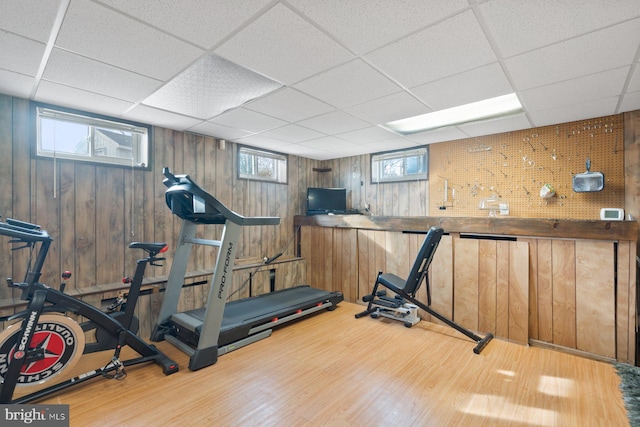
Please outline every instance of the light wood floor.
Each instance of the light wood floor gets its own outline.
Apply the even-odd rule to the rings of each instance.
[[[333,312],[326,312],[276,330],[271,337],[221,357],[215,365],[196,372],[188,372],[186,356],[165,342],[158,346],[180,363],[182,371],[166,378],[155,364],[127,368],[128,377],[122,381],[97,379],[69,390],[44,402],[70,404],[71,426],[384,426],[629,426],[619,388],[619,380],[612,365],[551,350],[493,340],[480,356],[473,353],[474,344],[453,330],[423,322],[409,329],[398,322],[352,317],[363,307],[344,302]]]

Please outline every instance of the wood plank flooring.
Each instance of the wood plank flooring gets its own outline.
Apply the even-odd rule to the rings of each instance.
[[[96,379],[48,399],[43,402],[69,404],[72,426],[427,426],[628,426],[615,368],[610,364],[552,350],[493,340],[479,356],[473,353],[473,343],[450,328],[423,322],[410,329],[388,319],[354,319],[354,314],[362,310],[362,306],[342,302],[334,312],[325,312],[276,330],[271,337],[221,357],[215,365],[196,372],[188,372],[186,356],[167,343],[159,343],[160,348],[180,363],[181,371],[166,378],[157,365],[143,365],[127,368],[128,376],[123,380]]]

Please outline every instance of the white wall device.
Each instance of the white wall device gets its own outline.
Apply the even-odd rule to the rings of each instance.
[[[618,208],[602,208],[600,212],[600,219],[603,220],[611,220],[620,221],[624,220],[624,209]]]

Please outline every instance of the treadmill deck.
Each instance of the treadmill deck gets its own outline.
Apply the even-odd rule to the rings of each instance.
[[[285,289],[239,300],[228,302],[225,306],[219,338],[218,345],[222,346],[248,336],[251,328],[271,321],[318,305],[328,301],[332,302],[333,308],[344,298],[340,292],[329,292],[304,285]],[[185,338],[193,344],[198,343],[192,338],[199,336],[205,317],[206,309],[205,307],[175,314],[170,317],[170,322],[178,328],[177,332],[183,339]],[[179,329],[186,329],[182,335]]]

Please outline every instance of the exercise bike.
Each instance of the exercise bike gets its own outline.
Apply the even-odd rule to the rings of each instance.
[[[138,260],[134,278],[126,281],[130,287],[124,309],[106,313],[91,305],[64,293],[64,286],[57,290],[38,282],[49,247],[53,239],[37,225],[8,218],[6,222],[0,221],[0,234],[11,237],[9,242],[15,245],[12,250],[29,249],[31,254],[23,283],[7,279],[7,284],[22,291],[21,299],[29,302],[25,310],[0,320],[12,324],[0,333],[0,404],[31,402],[100,376],[117,379],[126,377],[125,367],[152,361],[160,365],[166,376],[178,371],[178,365],[154,346],[147,343],[136,335],[138,321],[134,313],[147,264],[156,265],[164,259],[158,255],[168,250],[166,244],[134,242],[128,247],[145,250],[147,257]],[[111,360],[104,366],[45,387],[31,393],[14,398],[16,387],[41,386],[68,371],[76,364],[82,355],[105,350],[114,350]],[[128,346],[140,356],[127,360],[120,360],[121,349]],[[79,324],[67,314],[88,320]],[[95,342],[85,343],[85,336],[92,336]],[[33,260],[33,252],[38,253]]]

